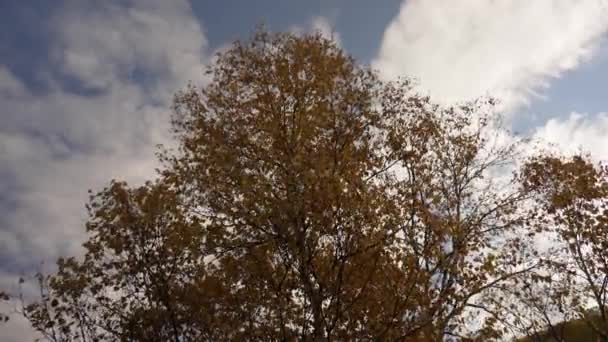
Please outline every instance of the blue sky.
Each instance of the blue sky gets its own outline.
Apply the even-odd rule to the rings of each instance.
[[[498,97],[510,128],[555,144],[566,153],[582,147],[599,160],[608,160],[608,101],[605,94],[608,73],[607,0],[402,0],[369,1],[359,0],[293,1],[264,0],[254,1],[119,0],[99,1],[0,1],[0,288],[14,289],[17,276],[39,268],[41,260],[50,263],[59,255],[78,254],[84,237],[83,226],[88,189],[99,189],[114,177],[136,184],[154,176],[156,143],[173,144],[167,132],[171,95],[190,81],[204,85],[202,71],[215,52],[237,38],[247,38],[257,23],[264,23],[272,30],[302,32],[320,31],[335,38],[343,48],[361,62],[374,66],[385,80],[404,75],[418,78],[420,90],[447,104],[489,94]],[[13,321],[9,329],[0,329],[2,341],[21,340],[29,331],[23,322]]]
[[[313,18],[320,16],[328,19],[332,28],[343,37],[343,47],[361,61],[369,62],[374,56],[379,46],[386,25],[399,10],[401,0],[386,0],[380,5],[365,0],[291,1],[264,0],[256,1],[229,0],[220,2],[208,1],[191,1],[192,14],[200,22],[209,45],[213,49],[237,39],[244,39],[258,24],[265,24],[272,30],[289,30],[296,26],[306,27]],[[52,24],[53,17],[60,16],[63,9],[62,1],[51,2],[38,0],[29,2],[7,1],[0,3],[0,10],[2,15],[0,39],[3,43],[0,47],[0,62],[13,72],[34,89],[44,88],[36,74],[41,69],[48,69],[50,48],[53,43]]]

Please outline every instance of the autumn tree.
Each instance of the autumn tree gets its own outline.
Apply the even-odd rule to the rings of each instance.
[[[533,158],[525,168],[525,186],[541,189],[540,209],[545,219],[537,221],[538,228],[547,234],[555,236],[555,244],[548,268],[554,275],[551,279],[558,290],[551,294],[549,303],[559,311],[565,319],[577,319],[585,323],[603,342],[608,340],[608,168],[604,165],[596,165],[588,157],[577,155],[569,158],[557,156],[546,155]]]
[[[319,35],[300,36],[259,32],[249,41],[237,42],[209,67],[210,82],[202,88],[190,87],[176,95],[172,127],[180,148],[159,154],[164,165],[157,179],[134,189],[117,180],[91,198],[84,258],[60,258],[57,273],[42,279],[46,289],[41,299],[27,307],[26,313],[35,328],[52,341],[81,341],[316,340],[397,340],[434,341],[464,337],[486,341],[505,333],[496,304],[480,302],[483,294],[536,267],[519,233],[527,213],[521,209],[535,189],[518,186],[519,175],[510,173],[518,155],[518,140],[500,139],[492,100],[479,100],[454,107],[443,107],[414,92],[410,81],[382,82],[371,69],[359,65],[332,42]]]

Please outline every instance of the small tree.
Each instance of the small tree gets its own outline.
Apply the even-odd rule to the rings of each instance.
[[[583,320],[603,341],[608,341],[608,172],[608,168],[602,165],[596,166],[587,157],[577,156],[566,158],[551,156],[541,156],[530,161],[525,170],[526,186],[542,189],[542,208],[538,208],[544,214],[544,219],[537,222],[538,228],[557,237],[559,250],[550,259],[549,270],[558,276],[552,277],[560,291],[555,291],[550,297],[552,305],[557,308],[567,318]]]
[[[202,89],[192,87],[176,95],[173,125],[180,150],[161,154],[165,166],[157,180],[135,189],[116,181],[91,199],[85,259],[59,259],[59,271],[45,280],[49,287],[41,300],[26,309],[33,325],[51,340],[291,340],[438,340],[463,336],[485,340],[500,336],[500,314],[493,303],[480,303],[481,295],[532,269],[516,230],[522,226],[526,214],[517,207],[529,198],[531,190],[516,186],[518,179],[503,171],[516,160],[517,144],[501,143],[493,137],[492,102],[481,100],[454,108],[443,108],[412,91],[409,81],[382,83],[370,69],[359,66],[333,43],[317,35],[304,36],[258,33],[248,43],[237,42],[210,67],[211,82]]]

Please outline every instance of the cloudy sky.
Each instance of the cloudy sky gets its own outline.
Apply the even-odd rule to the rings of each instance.
[[[15,290],[17,277],[44,268],[40,262],[52,263],[57,256],[77,253],[84,237],[83,226],[88,189],[98,190],[112,178],[120,178],[135,184],[154,176],[156,143],[172,144],[167,133],[171,95],[189,82],[204,83],[202,71],[215,52],[235,39],[247,38],[256,24],[265,23],[271,30],[304,32],[318,30],[338,40],[341,46],[361,62],[374,66],[386,80],[402,75],[417,77],[421,90],[446,103],[490,94],[500,99],[510,126],[516,131],[551,141],[567,151],[586,149],[598,160],[608,160],[608,98],[605,91],[608,80],[608,0],[399,0],[238,1],[234,0],[212,1],[117,0],[113,1],[0,1],[0,288]],[[30,332],[17,320],[0,330],[2,341],[22,341]]]

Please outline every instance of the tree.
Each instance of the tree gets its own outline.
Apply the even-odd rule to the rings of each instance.
[[[523,338],[516,340],[519,342],[546,342],[569,341],[598,341],[600,337],[586,324],[581,320],[573,320],[569,321],[563,321],[555,324],[549,329],[554,331],[542,331],[528,337]]]
[[[8,293],[4,291],[0,290],[0,302],[6,302],[10,300],[10,297]],[[10,319],[9,314],[2,312],[0,312],[0,324],[5,323]]]
[[[519,178],[508,171],[517,158],[518,143],[497,139],[492,100],[482,99],[455,107],[442,107],[413,91],[409,81],[382,83],[372,70],[358,65],[332,42],[317,35],[300,36],[259,32],[248,42],[237,42],[210,67],[211,82],[201,89],[190,87],[176,96],[173,126],[180,149],[159,154],[164,166],[156,180],[134,189],[117,180],[91,198],[85,258],[59,259],[57,273],[43,279],[43,298],[27,307],[26,313],[35,328],[52,341],[89,340],[165,341],[216,340],[342,340],[360,339],[433,341],[464,336],[485,341],[505,333],[495,302],[480,303],[483,294],[535,268],[519,234],[528,213],[519,209],[534,190],[517,186]]]
[[[542,196],[539,202],[544,219],[538,221],[538,228],[558,238],[557,251],[551,259],[550,271],[558,275],[552,279],[560,290],[555,292],[550,298],[552,303],[568,319],[578,319],[587,324],[594,334],[600,336],[602,341],[608,341],[608,176],[608,168],[603,165],[596,165],[587,157],[578,155],[570,158],[546,155],[532,159],[525,168],[525,186],[539,188]]]

